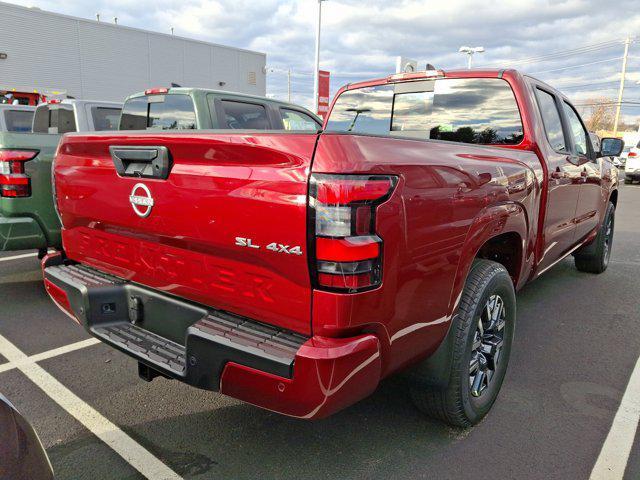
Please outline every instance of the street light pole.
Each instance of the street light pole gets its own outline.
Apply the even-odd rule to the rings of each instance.
[[[468,62],[467,68],[470,69],[472,68],[472,59],[474,54],[477,53],[482,53],[485,51],[484,47],[476,47],[462,46],[459,50],[460,53],[464,53],[467,54],[468,58]]]
[[[614,136],[617,134],[622,102],[625,84],[626,71],[627,61],[628,55],[629,45],[631,41],[630,37],[626,37],[625,44],[620,82],[618,98],[614,123]]]
[[[314,74],[314,113],[318,113],[318,104],[319,82],[320,54],[321,23],[322,6],[322,2],[327,0],[318,0],[318,13],[316,35],[315,67]]]

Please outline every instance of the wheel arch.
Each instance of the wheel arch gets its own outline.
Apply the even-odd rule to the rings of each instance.
[[[501,263],[508,271],[516,288],[527,278],[525,268],[528,263],[528,251],[533,247],[526,244],[529,237],[529,222],[527,212],[521,204],[515,203],[507,203],[493,206],[485,209],[474,219],[473,223],[466,236],[456,274],[449,304],[449,311],[454,312],[475,258],[483,258]]]
[[[456,331],[452,326],[455,321],[455,311],[462,296],[464,285],[476,259],[483,258],[501,263],[500,259],[506,258],[504,249],[509,247],[516,248],[516,253],[511,254],[512,261],[508,262],[508,266],[503,264],[509,273],[515,286],[522,283],[526,276],[525,265],[529,227],[526,211],[520,204],[511,203],[492,206],[484,210],[475,219],[467,235],[462,251],[462,255],[459,262],[450,300],[451,319],[448,332],[437,350],[417,367],[420,371],[419,376],[421,381],[429,385],[442,387],[447,384],[451,368],[454,336]],[[497,254],[499,258],[490,258]]]

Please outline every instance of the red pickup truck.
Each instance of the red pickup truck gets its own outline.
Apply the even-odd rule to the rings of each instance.
[[[283,414],[306,419],[325,417],[371,394],[382,379],[409,366],[412,397],[419,408],[451,425],[468,426],[479,422],[494,403],[507,369],[516,318],[515,291],[573,252],[578,270],[595,273],[604,272],[610,256],[618,184],[617,171],[603,156],[615,156],[622,147],[620,139],[603,139],[601,152],[595,152],[583,123],[568,99],[548,85],[511,69],[403,74],[345,86],[339,91],[321,133],[257,131],[109,132],[64,135],[55,160],[56,204],[61,218],[64,250],[43,259],[45,286],[53,300],[96,337],[136,359],[143,379],[163,376],[222,393]]]

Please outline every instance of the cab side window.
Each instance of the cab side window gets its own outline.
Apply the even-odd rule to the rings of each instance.
[[[563,108],[568,120],[571,133],[573,137],[577,155],[588,156],[589,152],[587,145],[588,134],[585,129],[578,115],[573,108],[573,107],[563,101]]]

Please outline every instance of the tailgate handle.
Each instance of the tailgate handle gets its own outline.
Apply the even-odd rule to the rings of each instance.
[[[167,179],[169,175],[172,165],[171,155],[167,147],[163,146],[110,146],[109,150],[116,169],[119,175],[125,177],[153,178],[160,179]]]

